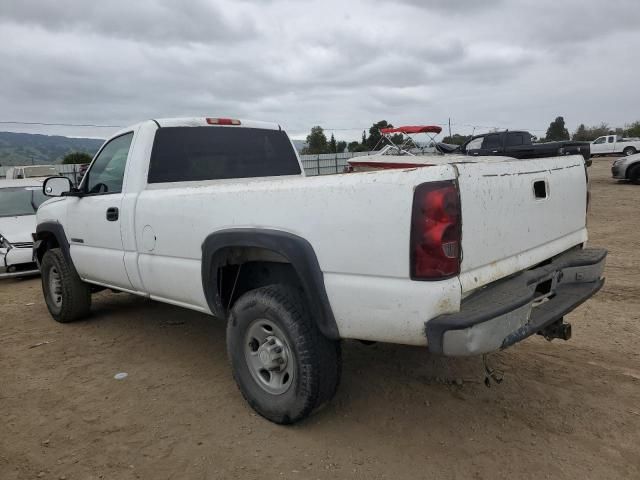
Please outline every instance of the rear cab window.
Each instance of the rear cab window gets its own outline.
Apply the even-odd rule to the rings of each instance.
[[[253,128],[215,127],[164,127],[157,130],[151,155],[148,177],[148,183],[179,182],[293,175],[300,175],[301,171],[297,156],[285,131]]]

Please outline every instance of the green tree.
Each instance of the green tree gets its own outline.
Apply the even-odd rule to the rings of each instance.
[[[347,146],[347,142],[345,141],[339,141],[337,142],[336,151],[338,153],[344,153],[345,150]]]
[[[367,144],[367,139],[366,132],[367,131],[363,130],[362,137],[361,145],[363,145],[363,146]]]
[[[625,125],[625,136],[630,137],[640,137],[640,121],[636,121],[628,125]]]
[[[563,116],[558,116],[554,121],[550,123],[546,133],[546,140],[549,141],[566,140],[570,139],[569,133],[565,126],[565,122]]]
[[[90,155],[84,152],[73,152],[66,155],[65,156],[62,161],[63,164],[83,164],[90,163],[92,159]]]
[[[328,144],[326,136],[322,127],[320,126],[314,126],[311,130],[310,134],[306,138],[306,142],[307,146],[303,149],[302,154],[320,154],[328,152]]]
[[[577,129],[574,133],[572,137],[572,140],[577,141],[584,141],[591,140],[587,138],[587,130],[584,124],[580,124]]]
[[[366,143],[370,150],[379,149],[383,146],[378,144],[378,143],[382,137],[380,130],[383,128],[391,128],[394,126],[385,120],[380,121],[375,123],[369,128],[369,135],[366,141]]]
[[[572,139],[576,141],[592,141],[598,137],[609,134],[610,128],[607,123],[602,122],[600,125],[595,126],[587,127],[583,124],[580,124],[577,130],[573,133]]]
[[[347,149],[349,152],[353,152],[357,151],[356,149],[362,144],[356,141],[352,141],[347,144]]]
[[[335,139],[334,135],[332,132],[331,137],[328,146],[328,153],[336,153],[337,151],[337,143]]]
[[[444,143],[456,145],[462,145],[469,137],[458,134],[454,134],[451,136],[447,136],[443,138],[442,143]]]

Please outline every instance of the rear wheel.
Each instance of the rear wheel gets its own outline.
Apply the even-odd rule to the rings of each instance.
[[[640,185],[640,164],[638,164],[631,167],[628,174],[628,177],[631,182],[637,185]]]
[[[633,155],[633,154],[637,153],[637,152],[636,148],[632,147],[627,147],[623,150],[623,154],[627,156]]]
[[[65,323],[80,319],[88,315],[91,303],[91,294],[89,285],[82,281],[72,265],[67,261],[59,248],[55,248],[47,251],[44,255],[41,264],[41,275],[44,298],[51,316],[58,322]]]
[[[325,338],[309,314],[304,299],[293,287],[282,285],[271,285],[247,292],[235,303],[230,313],[227,329],[227,348],[235,380],[245,399],[255,411],[272,422],[283,424],[290,424],[305,418],[334,395],[340,379],[341,359],[339,342]]]

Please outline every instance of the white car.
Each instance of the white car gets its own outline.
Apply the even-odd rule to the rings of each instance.
[[[32,179],[22,180],[0,180],[0,279],[37,274],[39,272],[36,264],[33,260],[32,248],[33,244],[32,234],[36,231],[36,212],[38,208],[47,198],[42,191],[42,180]]]
[[[88,316],[92,292],[101,287],[119,290],[206,313],[227,321],[227,349],[236,383],[255,411],[276,423],[291,423],[303,418],[333,397],[340,379],[340,339],[356,339],[424,346],[433,353],[452,356],[478,355],[506,348],[538,332],[548,338],[570,338],[570,326],[562,317],[601,289],[606,250],[585,247],[588,188],[586,164],[580,155],[521,160],[507,157],[448,156],[448,163],[420,167],[404,165],[405,157],[385,157],[399,166],[379,171],[306,177],[293,145],[279,125],[224,118],[187,118],[146,121],[123,130],[103,144],[77,190],[66,177],[47,178],[43,187],[46,194],[57,197],[38,209],[34,251],[41,268],[44,299],[54,320],[64,323]]]
[[[636,185],[640,185],[640,153],[615,159],[612,165],[612,176],[614,179],[625,180],[629,180]]]
[[[28,166],[16,166],[8,168],[6,174],[6,179],[17,179],[36,178],[41,177],[45,178],[49,176],[54,176],[58,175],[58,171],[54,165],[32,165]]]

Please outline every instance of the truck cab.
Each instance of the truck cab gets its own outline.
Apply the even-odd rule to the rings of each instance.
[[[538,143],[533,142],[534,137],[527,131],[508,131],[494,132],[474,136],[461,146],[460,150],[463,154],[471,156],[506,156],[521,159],[527,159],[580,154],[586,161],[590,156],[589,144],[585,142],[561,141]]]
[[[614,153],[617,137],[616,135],[605,135],[607,136],[602,136],[593,141],[591,145],[591,155],[601,155]]]

